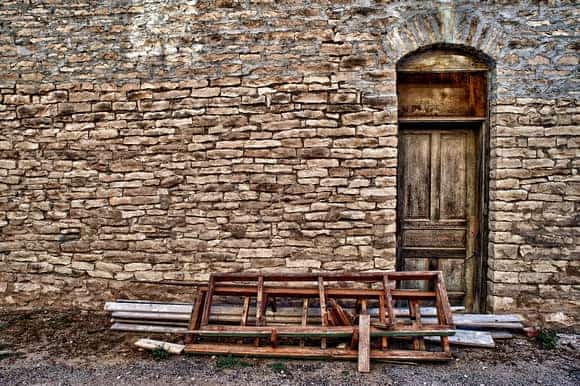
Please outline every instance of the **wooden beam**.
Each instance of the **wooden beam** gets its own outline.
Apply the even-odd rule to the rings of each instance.
[[[448,337],[449,344],[457,346],[473,347],[490,348],[494,348],[495,346],[494,338],[491,332],[484,331],[456,330],[456,334],[452,336]],[[425,337],[425,340],[436,342],[440,342],[441,337]]]
[[[244,302],[242,310],[242,314],[240,324],[242,326],[246,326],[248,319],[248,318],[250,303],[251,298],[249,296],[245,296],[247,297],[244,297]]]
[[[195,344],[186,346],[184,351],[191,354],[212,355],[230,355],[264,357],[293,358],[322,359],[357,360],[358,356],[357,350],[347,349],[322,349],[314,347],[288,347],[282,346],[274,348],[270,347],[261,347],[220,344]],[[388,361],[402,360],[403,361],[447,361],[452,359],[451,355],[439,352],[418,352],[399,350],[393,350],[384,352],[379,350],[370,350],[370,359],[379,361],[383,360]]]
[[[263,323],[264,301],[265,301],[264,296],[264,276],[259,275],[257,279],[258,280],[257,285],[257,290],[256,313],[256,326],[261,326],[265,323]],[[260,338],[257,336],[254,343],[257,348],[260,343]]]
[[[161,319],[190,320],[193,309],[193,303],[170,303],[143,301],[135,302],[125,301],[121,302],[106,302],[105,311],[112,312],[114,317],[119,313],[119,318],[130,318],[133,313],[137,318],[150,319]],[[472,322],[488,324],[503,323],[520,323],[525,320],[520,314],[455,314],[464,311],[464,307],[460,306],[451,307],[455,324]],[[213,304],[210,317],[217,315],[224,315],[240,317],[244,307],[237,305],[223,305]],[[277,313],[272,313],[269,309],[265,316],[289,317],[296,316],[299,320],[303,312],[301,307],[277,307]],[[421,315],[427,317],[437,317],[437,311],[435,307],[421,307]],[[394,314],[401,317],[408,316],[409,312],[408,308],[394,308]],[[319,308],[310,308],[309,315],[313,317],[319,317]],[[368,313],[372,316],[379,316],[379,308],[369,308]],[[249,315],[255,314],[255,308],[250,305]],[[427,323],[435,323],[436,319],[430,319]]]
[[[419,305],[417,300],[413,299],[408,301],[408,307],[409,307],[411,323],[413,327],[420,328],[422,327],[421,318],[419,309]],[[425,344],[423,338],[419,336],[413,337],[413,350],[425,350]]]
[[[308,317],[309,299],[304,297],[303,302],[302,312],[301,319],[301,324],[302,328],[307,326]],[[300,339],[300,347],[304,347],[304,339]]]
[[[319,276],[318,281],[319,298],[321,317],[321,323],[324,328],[328,325],[328,317],[326,307],[326,295],[324,285],[324,281],[323,277]],[[326,338],[322,338],[321,343],[321,348],[324,349],[326,348]]]
[[[257,292],[256,311],[256,326],[262,326],[263,324],[264,299],[264,277],[262,276],[258,276]]]
[[[215,279],[212,273],[209,280],[208,289],[205,296],[205,300],[204,305],[201,322],[201,326],[205,326],[209,324],[209,317],[211,310],[211,304],[213,299],[215,283]]]
[[[386,323],[385,307],[385,298],[386,297],[383,296],[379,297],[379,321],[383,323]],[[382,337],[381,340],[381,348],[382,350],[386,350],[388,346],[388,342],[387,337]]]
[[[366,314],[361,314],[359,317],[359,323],[358,360],[358,372],[370,372],[370,353],[371,349],[370,344],[370,316]]]
[[[352,335],[356,327],[348,326],[323,327],[311,326],[307,327],[295,326],[279,326],[277,329],[278,336],[293,337],[316,337],[320,338],[325,337],[348,337]],[[376,328],[376,322],[371,329],[371,336],[430,336],[444,336],[453,335],[456,331],[446,326],[425,326],[420,329],[410,326],[398,326],[395,328],[382,329],[380,325]],[[272,328],[267,326],[259,327],[246,327],[219,325],[210,325],[196,331],[189,331],[186,333],[193,333],[205,336],[229,336],[266,337],[270,335]]]
[[[189,329],[194,330],[198,329],[200,324],[200,314],[206,295],[206,293],[202,291],[198,288],[196,291],[195,299],[191,315],[189,322]],[[190,335],[186,337],[186,343],[192,343],[195,339],[195,335]]]
[[[444,284],[444,280],[443,275],[441,271],[437,271],[437,275],[436,288],[437,296],[440,300],[441,308],[443,312],[444,319],[442,324],[453,325],[453,320],[449,302],[446,290]]]

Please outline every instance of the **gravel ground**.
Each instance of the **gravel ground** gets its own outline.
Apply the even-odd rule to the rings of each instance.
[[[164,385],[168,384],[239,385],[491,385],[580,385],[580,362],[578,335],[563,335],[556,349],[541,350],[534,339],[519,338],[500,343],[496,349],[454,349],[455,360],[446,364],[405,365],[390,363],[372,363],[371,374],[358,374],[355,362],[257,360],[248,358],[229,360],[206,356],[175,356],[164,359],[154,359],[151,353],[137,350],[130,344],[134,337],[107,331],[107,316],[75,312],[61,313],[37,311],[21,312],[0,312],[0,342],[4,350],[20,353],[0,359],[0,385]]]

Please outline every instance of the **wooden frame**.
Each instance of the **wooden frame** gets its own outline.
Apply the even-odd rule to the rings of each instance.
[[[472,287],[472,304],[466,304],[469,312],[483,312],[486,308],[486,290],[488,231],[489,181],[489,140],[490,100],[493,81],[493,61],[485,55],[471,48],[448,45],[435,45],[419,49],[401,58],[397,64],[398,81],[397,88],[400,92],[400,80],[434,76],[440,80],[448,76],[450,84],[455,83],[452,88],[461,86],[456,79],[469,79],[466,96],[466,103],[472,108],[467,111],[453,111],[453,103],[440,101],[442,105],[450,106],[451,110],[443,108],[439,112],[426,109],[409,109],[409,98],[405,101],[406,107],[401,105],[401,99],[399,95],[399,125],[432,123],[449,124],[457,123],[476,124],[475,136],[476,144],[476,188],[477,196],[474,202],[477,214],[477,225],[471,229],[477,231],[477,236],[472,246],[473,256],[475,260]],[[397,236],[397,259],[396,266],[398,270],[402,270],[401,241]],[[401,227],[399,215],[400,201],[398,196],[397,203],[397,232],[399,237]],[[401,192],[400,175],[397,177],[397,192]],[[473,79],[481,79],[473,84]],[[433,106],[437,106],[439,102],[435,102]],[[429,96],[426,92],[423,97]],[[422,95],[419,90],[417,95]]]
[[[250,273],[228,274],[221,273],[211,274],[208,286],[200,286],[189,325],[200,327],[183,332],[192,338],[184,351],[194,353],[298,357],[326,357],[352,359],[354,354],[354,349],[336,349],[328,347],[328,339],[349,339],[352,347],[357,344],[365,352],[359,351],[359,362],[361,370],[366,372],[368,359],[437,360],[451,359],[448,336],[454,335],[455,331],[442,273],[435,271],[430,272],[316,273],[282,274]],[[267,298],[284,297],[302,300],[303,312],[299,325],[268,325],[265,310]],[[224,296],[243,296],[242,318],[237,324],[210,323],[213,299]],[[356,299],[360,309],[358,317],[360,326],[353,325],[336,300],[341,299]],[[436,324],[421,325],[419,302],[426,300],[434,302],[436,313]],[[254,346],[224,345],[217,342],[208,343],[204,342],[192,343],[199,338],[206,339],[238,338],[254,338]],[[433,291],[395,289],[398,283],[407,280],[425,280],[430,282]],[[406,302],[409,307],[409,314],[413,320],[411,325],[402,323],[395,314],[393,304],[398,301]],[[309,299],[318,299],[320,310],[319,325],[307,325]],[[413,343],[410,350],[392,350],[388,339],[401,339],[410,338]],[[429,336],[439,336],[441,347],[441,352],[427,351],[423,338]],[[251,296],[256,298],[256,326],[247,325],[247,317]],[[368,300],[378,303],[378,314],[374,323],[367,311]],[[306,347],[305,340],[320,339],[320,348]],[[299,339],[299,345],[283,346],[280,339]],[[370,348],[373,338],[378,340],[378,350]],[[291,283],[315,283],[298,287],[288,285]],[[264,347],[259,344],[268,341],[270,347]],[[332,286],[327,282],[338,282],[339,286]],[[355,289],[355,285],[368,287]],[[204,309],[201,314],[195,310]],[[376,288],[368,288],[372,284]]]

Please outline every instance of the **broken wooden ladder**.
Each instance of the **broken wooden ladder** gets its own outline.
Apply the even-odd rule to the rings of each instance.
[[[430,272],[268,274],[264,273],[211,274],[208,285],[198,287],[187,332],[188,342],[184,352],[204,354],[223,354],[276,357],[324,358],[359,359],[359,370],[368,371],[368,360],[390,360],[437,361],[451,359],[448,337],[455,333],[451,312],[441,272]],[[300,302],[303,310],[299,323],[268,324],[265,316],[268,305],[274,310],[282,297],[288,302]],[[242,311],[240,320],[235,325],[227,322],[212,322],[212,311],[216,297],[227,304],[234,297],[242,300]],[[436,311],[434,323],[425,325],[421,321],[421,303],[430,303]],[[410,280],[428,281],[430,290],[401,289],[401,283]],[[429,336],[440,337],[440,351],[428,351],[424,339]],[[309,321],[308,309],[314,302],[319,308],[319,321],[314,325]],[[395,304],[406,304],[409,318],[401,318],[394,312]],[[349,314],[339,303],[356,301],[355,314]],[[251,303],[255,303],[255,316],[253,326],[248,323]],[[396,346],[392,344],[391,339],[410,339],[411,347],[404,347],[399,340]],[[368,312],[370,302],[378,306],[378,314],[372,317]],[[236,338],[236,344],[215,343],[215,339]],[[319,340],[319,348],[304,344],[308,341]],[[329,348],[329,341],[342,342],[334,348]],[[254,344],[239,344],[245,339],[252,339]]]

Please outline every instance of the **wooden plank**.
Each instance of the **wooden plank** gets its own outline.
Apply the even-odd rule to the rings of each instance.
[[[106,310],[114,313],[121,312],[128,315],[123,317],[130,318],[130,314],[135,313],[137,318],[150,319],[161,319],[166,318],[184,319],[189,320],[193,309],[192,304],[156,303],[151,303],[145,300],[136,304],[119,303],[111,302],[106,303]],[[497,322],[523,322],[525,319],[520,315],[515,314],[503,315],[483,314],[456,314],[455,312],[463,311],[465,307],[459,306],[452,307],[454,321],[456,317],[460,318],[464,315],[467,317],[483,317],[485,322],[494,320]],[[210,318],[215,315],[222,315],[241,316],[243,307],[234,305],[217,305],[213,304]],[[297,307],[278,307],[276,314],[269,310],[266,313],[266,317],[275,316],[295,316],[300,318],[302,314],[302,309]],[[436,316],[436,307],[421,307],[421,314],[427,317],[432,316]],[[394,308],[394,314],[397,316],[408,316],[409,312],[408,308]],[[308,314],[313,317],[319,317],[320,313],[318,308],[310,308]],[[368,313],[372,316],[379,316],[379,308],[369,308]],[[177,305],[177,308],[171,308],[170,312],[166,312],[164,307],[162,312],[158,306],[167,306],[172,306]],[[255,308],[250,305],[249,314],[255,314]],[[352,312],[354,309],[347,308],[343,308],[343,310]]]
[[[387,314],[387,322],[386,320],[387,325],[393,325],[395,322],[395,314],[393,304],[393,300],[391,292],[391,287],[388,275],[384,275],[383,280],[383,292],[385,299],[385,303]]]
[[[440,298],[443,315],[443,324],[451,325],[453,324],[453,320],[449,302],[444,284],[444,280],[443,275],[441,271],[437,271],[437,276],[436,287],[437,297]]]
[[[248,317],[250,305],[250,300],[252,299],[248,296],[244,296],[244,303],[242,309],[242,315],[240,321],[240,326],[246,326],[248,321]],[[242,344],[244,340],[240,340],[239,339],[238,344]],[[211,317],[210,320],[211,322]]]
[[[446,318],[444,308],[442,302],[441,296],[437,296],[435,302],[437,310],[437,322],[440,324],[446,324]],[[450,353],[450,346],[448,337],[442,337],[440,341],[441,341],[441,345],[442,351],[446,353]],[[439,291],[439,287],[436,287],[437,291]]]
[[[277,345],[277,331],[274,327],[271,331],[270,341],[271,343],[271,345],[274,349]]]
[[[191,317],[191,313],[188,314],[184,313],[162,313],[140,312],[136,312],[116,311],[111,313],[112,318],[125,319],[155,320],[173,321],[180,322],[188,322],[192,319]]]
[[[495,348],[495,343],[492,334],[488,332],[482,331],[461,330],[457,329],[455,335],[447,337],[451,345],[471,347],[491,348]],[[441,338],[437,337],[429,336],[431,337],[425,337],[425,340],[436,342],[440,342]]]
[[[359,324],[358,359],[358,372],[370,372],[370,320],[370,316],[366,314],[361,314],[359,317]]]
[[[114,312],[114,311],[145,312],[166,313],[170,313],[191,314],[193,306],[191,305],[160,304],[142,304],[124,303],[106,302],[104,307],[105,311]]]
[[[154,350],[158,349],[163,350],[169,353],[176,354],[181,354],[185,348],[185,345],[181,345],[162,341],[149,339],[138,339],[134,344],[135,346],[149,350]]]
[[[365,298],[361,299],[360,300],[360,314],[367,314],[367,299],[363,299]]]
[[[453,325],[458,326],[464,329],[482,329],[486,330],[489,329],[508,330],[516,332],[523,331],[525,327],[522,323],[462,323]]]
[[[258,280],[257,285],[257,289],[256,312],[256,326],[262,326],[264,322],[263,311],[264,313],[264,300],[265,302],[264,295],[264,277],[260,274],[257,279]],[[257,348],[260,343],[259,337],[257,337],[254,343]]]
[[[276,287],[270,287],[264,286],[264,294],[276,297],[319,297],[318,288]],[[327,288],[326,291],[327,296],[346,298],[377,298],[383,294],[383,290],[348,288]],[[214,285],[213,295],[250,296],[255,296],[257,291],[257,286],[235,286],[224,284]],[[397,296],[402,297],[407,296],[427,299],[435,297],[435,292],[425,291],[401,291],[396,292]],[[128,303],[118,307],[138,307],[141,305]],[[176,310],[184,306],[172,305]],[[209,287],[200,286],[203,291]],[[184,312],[182,308],[176,312]],[[108,311],[113,311],[113,309],[105,309]],[[157,306],[151,305],[152,309]]]
[[[215,278],[216,282],[237,281],[248,281],[257,280],[261,275],[267,281],[309,281],[316,282],[320,276],[325,281],[355,281],[362,282],[366,281],[377,282],[382,280],[383,272],[361,272],[339,273],[328,272],[306,273],[285,273],[281,274],[269,273],[216,273],[212,274]],[[438,274],[433,271],[419,271],[415,272],[389,272],[391,279],[403,279],[416,277],[419,278],[427,278],[434,277]]]
[[[351,321],[349,316],[348,315],[344,310],[336,301],[337,300],[330,298],[332,299],[328,299],[328,303],[330,308],[335,312],[337,317],[338,325],[346,326],[350,326],[352,325],[352,321]]]
[[[166,301],[154,300],[150,300],[128,299],[118,299],[114,302],[119,303],[125,303],[146,304],[154,304],[175,305],[182,305],[191,306],[192,304],[193,303],[183,302]]]
[[[302,312],[301,321],[301,326],[306,328],[308,319],[309,303],[309,299],[304,297],[303,302]],[[304,339],[301,339],[299,343],[300,347],[304,347],[304,343],[305,343]]]
[[[398,271],[396,272],[390,272],[386,273],[388,280],[428,280],[437,277],[438,271]]]
[[[131,324],[150,325],[154,325],[174,327],[182,327],[189,328],[189,321],[178,322],[174,321],[154,320],[130,319],[112,318],[110,323],[124,323]]]
[[[316,282],[320,276],[325,280],[332,281],[379,281],[382,274],[381,272],[341,272],[337,273],[333,272],[307,273],[272,273],[250,272],[243,273],[214,273],[216,281],[221,282],[252,281],[257,280],[259,276],[263,276],[265,281],[283,281],[281,282],[293,281],[297,282],[304,281],[309,281]]]
[[[319,276],[318,279],[319,301],[321,317],[321,323],[324,328],[328,325],[328,317],[326,307],[326,295],[324,285],[324,281],[323,277]],[[327,343],[324,337],[321,341],[321,349],[325,349]]]
[[[196,292],[196,297],[192,311],[190,321],[190,329],[193,330],[197,329],[200,323],[199,318],[200,318],[200,314],[206,295],[204,292],[198,289]]]
[[[111,330],[118,331],[134,332],[147,333],[163,333],[182,334],[186,334],[188,331],[187,327],[174,327],[158,326],[144,325],[121,323],[114,323],[111,328]]]
[[[264,277],[262,276],[258,276],[257,281],[258,279],[257,290],[256,313],[256,325],[259,326],[263,325],[263,314],[262,314],[264,309],[263,304],[264,306]]]
[[[525,319],[522,315],[516,314],[453,314],[453,320],[455,324],[460,323],[521,323],[525,321]]]
[[[194,344],[187,345],[184,351],[191,354],[214,355],[230,355],[264,357],[291,358],[319,359],[358,360],[358,354],[357,350],[347,349],[337,349],[329,348],[324,350],[316,347],[286,347],[282,346],[274,348],[270,347],[257,347],[246,345],[206,344]],[[439,352],[418,352],[399,350],[392,350],[384,352],[379,350],[370,350],[370,359],[379,361],[383,360],[392,361],[396,360],[429,362],[432,361],[447,361],[453,358],[451,355]]]
[[[379,321],[383,323],[386,323],[385,304],[385,297],[383,297],[385,296],[379,297]],[[387,337],[382,337],[381,340],[381,348],[382,350],[386,350],[388,346],[388,342]]]
[[[201,321],[201,326],[205,326],[209,324],[209,318],[211,310],[211,304],[213,300],[215,281],[214,275],[212,273],[209,280],[208,289],[205,296],[205,300],[203,310]]]
[[[250,298],[251,297],[247,296],[245,297],[244,298],[244,302],[242,310],[242,314],[240,324],[242,326],[246,326],[248,319],[249,310],[250,306]]]
[[[422,328],[421,317],[419,310],[418,301],[416,300],[409,300],[408,303],[410,315],[412,326],[418,328]],[[425,351],[425,344],[423,338],[419,336],[413,338],[413,350],[420,350]]]
[[[513,338],[513,334],[507,331],[489,331],[490,334],[494,340],[512,339]]]
[[[279,326],[277,329],[278,336],[291,337],[347,337],[352,335],[356,327],[343,326],[325,327],[310,326],[305,328],[300,326]],[[426,326],[420,329],[410,326],[399,326],[392,328],[382,329],[378,323],[374,323],[371,329],[371,336],[411,336],[446,336],[455,334],[455,330],[446,326]],[[199,330],[187,332],[207,336],[231,336],[266,337],[271,334],[271,327],[245,327],[221,325],[209,325]]]

